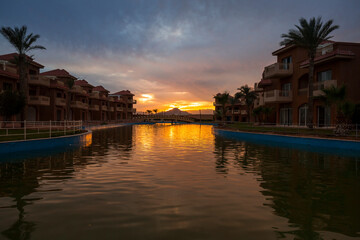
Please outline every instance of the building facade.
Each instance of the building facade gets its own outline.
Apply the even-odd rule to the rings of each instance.
[[[133,104],[136,104],[136,100],[133,100],[134,94],[127,90],[118,92],[113,95],[109,95],[109,91],[101,86],[93,86],[85,80],[79,80],[64,69],[57,69],[40,73],[40,69],[44,68],[44,66],[34,61],[28,56],[28,71],[26,75],[29,88],[27,103],[28,101],[28,108],[27,121],[58,121],[71,120],[94,121],[108,122],[115,121],[121,121],[131,119],[136,111]],[[0,55],[0,91],[9,90],[17,91],[19,88],[19,74],[17,66],[12,62],[18,54],[12,53],[13,54]],[[20,115],[14,117],[10,120],[20,120]],[[0,115],[0,121],[4,119]]]
[[[264,106],[271,107],[272,111],[269,117],[269,123],[274,123],[280,125],[294,125],[307,126],[307,114],[313,114],[313,125],[320,127],[327,126],[335,124],[336,116],[337,112],[335,106],[328,106],[318,97],[323,95],[322,89],[332,86],[339,87],[345,84],[346,88],[346,99],[351,102],[356,104],[360,104],[360,43],[353,43],[326,41],[318,47],[315,59],[313,91],[314,101],[313,112],[308,112],[308,95],[309,61],[307,53],[305,49],[292,45],[286,46],[271,53],[278,58],[275,63],[265,67],[261,81],[254,85],[258,92],[258,99],[254,102],[254,107]]]
[[[226,121],[240,122],[244,122],[248,121],[247,119],[248,115],[246,107],[245,100],[243,99],[236,99],[232,96],[229,96],[228,100],[224,107],[225,107],[225,112],[224,116]],[[215,120],[222,120],[223,104],[220,103],[216,97],[215,98],[215,102],[212,104],[215,106],[215,110],[214,114]],[[215,96],[219,96],[223,93],[219,93]]]

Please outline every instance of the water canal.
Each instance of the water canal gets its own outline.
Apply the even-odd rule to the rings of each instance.
[[[169,125],[159,124],[130,126],[93,131],[92,145],[55,150],[26,157],[3,156],[0,162],[0,239],[356,239],[360,238],[360,163],[356,156],[350,157],[335,153],[317,152],[231,140],[215,135],[211,126],[187,125]]]

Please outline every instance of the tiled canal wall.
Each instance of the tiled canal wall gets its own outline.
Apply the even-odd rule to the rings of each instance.
[[[15,141],[3,142],[0,143],[0,161],[1,159],[1,154],[7,154],[23,152],[34,151],[39,151],[59,147],[66,147],[74,145],[79,146],[85,146],[91,144],[92,140],[92,133],[90,130],[89,132],[68,136],[57,137],[53,138],[38,139],[28,140]]]
[[[351,151],[355,154],[360,154],[360,141],[345,140],[337,139],[331,139],[323,138],[291,136],[273,134],[255,133],[235,131],[220,129],[215,129],[214,131],[216,135],[241,140],[253,142],[258,144],[273,145],[283,147],[293,147],[300,148],[306,150],[318,150],[330,152],[333,150]]]

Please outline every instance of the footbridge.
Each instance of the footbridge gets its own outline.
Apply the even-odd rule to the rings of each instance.
[[[140,115],[134,115],[132,119],[144,121],[159,122],[167,121],[176,122],[185,122],[190,123],[195,122],[195,117],[193,117],[190,115],[168,115],[156,114],[146,115],[142,115],[138,114]]]

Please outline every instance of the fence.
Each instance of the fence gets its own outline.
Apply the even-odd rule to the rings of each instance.
[[[49,138],[67,135],[74,134],[82,130],[82,121],[2,121],[0,124],[0,141],[23,140],[39,138]]]
[[[230,127],[242,131],[260,132],[269,133],[281,134],[292,135],[302,135],[322,137],[336,137],[360,140],[360,124],[343,124],[320,126],[315,126],[311,129],[306,126],[300,125],[276,125],[273,123],[265,124],[267,123],[258,123],[236,122],[226,122],[226,125],[231,123]]]

